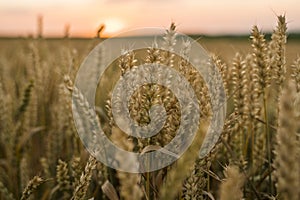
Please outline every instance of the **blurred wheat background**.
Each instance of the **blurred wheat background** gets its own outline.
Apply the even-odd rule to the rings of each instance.
[[[151,173],[135,174],[125,173],[109,168],[97,161],[86,151],[77,135],[73,120],[71,105],[73,85],[77,70],[85,57],[102,39],[73,39],[66,37],[62,39],[28,38],[0,39],[0,199],[108,199],[112,200],[123,199],[220,199],[224,200],[241,199],[277,199],[296,200],[300,199],[300,77],[300,58],[296,56],[300,51],[300,39],[296,37],[289,37],[285,16],[278,16],[277,23],[272,34],[265,36],[256,25],[252,27],[249,37],[235,38],[223,38],[195,37],[200,44],[211,53],[212,61],[218,68],[222,76],[227,96],[227,116],[221,137],[209,155],[202,159],[197,158],[202,132],[198,132],[198,139],[180,159],[169,167]],[[159,102],[165,106],[168,114],[166,125],[156,137],[150,140],[139,140],[129,137],[116,127],[111,113],[110,94],[111,85],[104,80],[99,86],[106,95],[97,94],[97,114],[108,137],[121,147],[127,150],[141,152],[150,151],[154,145],[163,146],[173,138],[180,123],[178,102],[170,91],[156,85],[145,85],[133,95],[129,107],[133,118],[141,125],[149,123],[148,111],[152,104]],[[208,122],[211,114],[210,99],[202,79],[185,60],[176,59],[172,56],[150,47],[142,58],[138,58],[138,53],[130,51],[126,52],[114,63],[116,70],[112,74],[116,80],[128,70],[137,66],[137,62],[141,59],[149,63],[166,63],[171,65],[187,78],[197,93],[201,109],[204,113],[203,126]],[[173,23],[166,31],[166,37],[175,34],[176,27]],[[103,52],[98,52],[101,60]],[[174,40],[172,36],[165,39]]]

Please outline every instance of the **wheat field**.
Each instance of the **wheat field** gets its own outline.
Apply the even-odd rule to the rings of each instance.
[[[250,37],[241,39],[231,38],[198,38],[198,42],[211,54],[212,61],[221,73],[227,98],[227,114],[221,136],[211,152],[205,157],[199,160],[198,153],[203,132],[209,121],[211,113],[210,97],[202,79],[185,60],[176,59],[150,46],[142,56],[143,61],[150,63],[171,63],[191,84],[199,98],[199,105],[204,114],[195,141],[179,160],[167,167],[157,171],[137,174],[126,173],[107,167],[90,155],[83,146],[75,128],[72,112],[72,94],[76,72],[85,57],[102,39],[47,39],[43,38],[35,39],[0,39],[0,199],[8,200],[17,199],[108,199],[112,200],[125,199],[143,200],[158,199],[219,199],[223,200],[244,199],[273,199],[296,200],[300,199],[300,59],[300,40],[289,37],[285,16],[278,16],[277,24],[271,37],[266,38],[257,26],[250,27]],[[133,94],[129,107],[131,116],[141,125],[149,123],[149,109],[154,102],[161,102],[168,112],[166,124],[157,136],[149,140],[135,139],[124,134],[115,124],[111,111],[110,91],[112,86],[104,79],[99,85],[104,93],[97,93],[96,104],[99,109],[98,117],[107,136],[122,148],[131,151],[143,152],[151,145],[165,146],[173,137],[180,124],[179,118],[180,114],[177,98],[167,89],[156,85],[146,85]],[[139,53],[128,51],[114,63],[117,71],[113,73],[116,79],[137,65]],[[165,34],[172,34],[176,28],[173,23]]]

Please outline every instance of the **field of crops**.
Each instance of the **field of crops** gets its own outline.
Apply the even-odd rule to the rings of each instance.
[[[198,155],[203,135],[210,121],[212,111],[209,94],[201,76],[184,60],[179,60],[152,47],[148,48],[142,59],[149,63],[171,63],[190,83],[199,99],[198,103],[203,113],[195,141],[185,153],[173,164],[157,171],[134,174],[119,171],[105,166],[86,151],[76,131],[72,111],[72,92],[77,71],[85,57],[102,39],[42,39],[0,38],[0,199],[108,199],[112,200],[125,199],[187,199],[219,199],[223,200],[246,199],[277,199],[296,200],[300,199],[300,59],[300,39],[288,37],[285,16],[279,16],[277,25],[271,37],[265,38],[259,27],[249,27],[249,38],[211,38],[201,37],[197,40],[212,55],[212,61],[219,70],[222,77],[227,99],[227,112],[222,134],[213,149],[205,158],[199,159]],[[129,151],[142,152],[153,150],[158,146],[164,146],[173,138],[180,124],[180,107],[174,95],[166,88],[149,84],[142,87],[135,93],[129,103],[131,117],[142,126],[150,123],[149,110],[153,104],[158,102],[164,105],[167,112],[166,124],[156,137],[148,140],[136,139],[123,133],[116,125],[112,116],[111,93],[112,83],[129,70],[135,67],[140,59],[137,52],[127,51],[114,63],[117,69],[110,76],[108,80],[101,80],[96,100],[96,110],[105,134],[120,147]],[[173,23],[165,35],[172,34],[175,28]]]

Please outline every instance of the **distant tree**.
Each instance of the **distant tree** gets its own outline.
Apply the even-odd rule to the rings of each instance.
[[[97,31],[97,38],[100,38],[101,36],[101,34],[105,28],[105,25],[103,24],[101,24]]]

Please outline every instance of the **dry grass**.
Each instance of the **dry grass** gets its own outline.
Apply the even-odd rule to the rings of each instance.
[[[216,39],[202,38],[198,41],[214,55],[212,59],[222,76],[227,96],[227,116],[222,134],[216,146],[204,159],[197,159],[197,153],[204,134],[199,131],[193,144],[183,157],[169,167],[150,173],[130,174],[117,171],[101,164],[88,154],[77,135],[71,110],[71,97],[75,75],[84,57],[100,40],[74,40],[66,38],[61,40],[33,39],[0,39],[0,63],[0,199],[148,199],[300,199],[300,167],[299,163],[300,149],[299,123],[300,109],[300,59],[296,57],[300,50],[299,40],[286,40],[286,24],[284,16],[279,16],[277,25],[271,38],[266,38],[258,26],[253,26],[249,39]],[[97,95],[97,106],[98,116],[108,137],[121,147],[127,150],[139,152],[148,151],[155,147],[165,145],[173,138],[180,124],[180,107],[176,98],[167,88],[152,84],[145,85],[134,93],[129,104],[131,117],[142,125],[148,124],[150,119],[148,113],[150,107],[157,103],[163,104],[168,112],[166,123],[158,135],[148,140],[129,137],[116,126],[111,114],[110,91],[115,81],[127,71],[136,67],[142,61],[149,63],[165,63],[176,69],[189,81],[196,93],[203,116],[199,130],[209,123],[211,112],[210,97],[201,77],[195,71],[187,61],[167,52],[150,48],[143,52],[126,52],[105,75],[111,75],[110,79],[101,80],[99,87],[105,92]],[[172,23],[165,36],[165,48],[171,50],[176,41],[175,34],[176,26]],[[188,54],[189,44],[184,44],[182,55]],[[106,55],[99,52],[100,57]],[[83,126],[78,128],[89,129]]]

